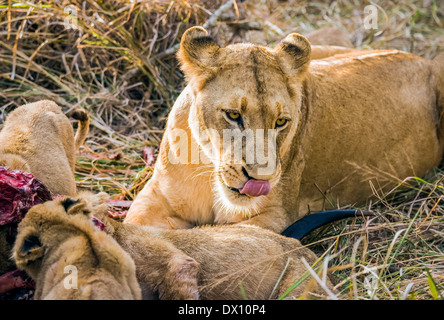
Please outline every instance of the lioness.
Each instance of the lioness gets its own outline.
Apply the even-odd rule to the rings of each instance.
[[[90,212],[86,203],[63,198],[55,201],[50,201],[35,206],[30,209],[24,219],[19,223],[17,238],[14,245],[13,254],[17,267],[27,272],[36,281],[35,299],[103,300],[114,299],[141,299],[141,290],[136,278],[134,261],[110,236],[94,227],[90,220],[82,217]]]
[[[49,212],[57,207],[62,207],[65,200],[88,206],[90,210],[67,212],[90,215],[88,211],[105,223],[105,231],[112,236],[133,259],[135,263],[137,276],[144,298],[177,299],[243,299],[242,288],[245,296],[250,299],[276,299],[300,279],[302,283],[289,294],[287,298],[298,298],[305,293],[319,297],[327,297],[326,292],[318,286],[316,281],[304,281],[304,274],[309,275],[306,267],[301,260],[305,259],[306,263],[313,265],[317,259],[316,255],[295,239],[282,236],[268,230],[248,225],[237,225],[213,227],[209,226],[184,230],[167,230],[159,228],[126,224],[107,217],[107,195],[103,193],[96,195],[84,192],[68,199],[48,202],[38,208]],[[333,285],[327,277],[324,284],[331,292]]]
[[[89,129],[89,114],[83,109],[79,108],[73,112],[72,117],[80,122],[75,137],[72,125],[59,106],[51,101],[43,100],[19,107],[8,115],[0,134],[0,166],[6,166],[11,169],[19,169],[31,173],[45,184],[52,194],[69,195],[75,194],[76,190],[74,175],[74,170],[76,155],[76,151],[83,144]]]
[[[429,60],[399,50],[358,51],[310,62],[310,43],[300,34],[289,34],[275,49],[249,44],[236,44],[221,48],[211,39],[202,27],[193,27],[184,33],[178,55],[188,83],[170,113],[152,178],[137,196],[124,222],[170,228],[186,228],[204,224],[249,223],[279,232],[311,210],[316,211],[340,205],[360,205],[373,195],[372,184],[377,191],[385,191],[411,175],[423,176],[440,162],[443,153],[442,110],[444,103],[444,56]],[[233,145],[223,148],[225,142],[232,141],[233,132],[240,133],[241,149],[233,151]],[[257,155],[260,148],[266,151],[262,158]],[[241,133],[254,132],[252,138]]]

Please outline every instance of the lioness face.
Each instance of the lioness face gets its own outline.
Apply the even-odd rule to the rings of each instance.
[[[188,121],[193,136],[205,156],[214,167],[214,188],[222,205],[228,209],[248,214],[258,211],[262,202],[279,182],[281,173],[281,159],[286,153],[296,132],[301,114],[301,89],[304,73],[309,60],[309,43],[299,35],[288,38],[274,50],[249,44],[236,44],[221,49],[199,27],[188,30],[183,37],[179,57],[182,63],[182,68],[187,76],[193,89],[193,99]],[[302,59],[303,63],[298,64],[296,59]]]
[[[278,66],[273,64],[265,65],[261,59],[265,60],[270,54],[252,47],[244,50],[247,56],[253,56],[249,65],[241,65],[225,66],[214,80],[208,82],[197,95],[190,116],[190,121],[199,123],[200,130],[209,134],[200,134],[199,145],[215,166],[214,183],[220,197],[231,204],[243,207],[250,207],[263,196],[267,195],[279,181],[281,170],[281,156],[283,152],[283,142],[291,130],[298,124],[299,111],[292,100],[286,86],[284,77]],[[253,181],[257,184],[249,188],[244,188],[249,181]],[[210,145],[205,141],[209,136]]]

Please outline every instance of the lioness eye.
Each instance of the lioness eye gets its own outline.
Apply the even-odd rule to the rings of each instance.
[[[229,119],[233,121],[237,121],[236,122],[240,120],[241,116],[240,117],[240,113],[231,111],[227,111],[226,114]]]
[[[280,118],[282,119],[278,119],[276,122],[276,127],[282,127],[286,125],[288,121],[288,119]]]

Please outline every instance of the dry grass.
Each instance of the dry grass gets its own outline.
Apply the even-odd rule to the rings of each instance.
[[[345,221],[334,223],[308,237],[302,241],[316,252],[328,256],[330,269],[337,281],[342,298],[359,299],[442,299],[441,293],[444,288],[444,207],[443,199],[444,193],[444,172],[437,169],[434,175],[425,180],[414,177],[406,179],[407,187],[397,187],[366,208],[382,215],[373,218]],[[373,281],[375,287],[369,286],[368,280]],[[376,274],[372,280],[370,269]]]
[[[149,146],[155,150],[160,141],[167,114],[184,85],[182,76],[171,48],[177,44],[183,31],[193,25],[202,25],[224,0],[136,1],[46,1],[0,1],[0,126],[6,115],[17,106],[44,98],[53,99],[67,111],[79,106],[85,107],[92,115],[91,133],[78,158],[76,176],[79,188],[107,192],[117,199],[132,200],[153,172],[143,158],[142,148]],[[335,223],[305,239],[306,244],[324,258],[329,257],[329,267],[338,281],[342,299],[422,299],[441,298],[444,284],[443,199],[443,172],[438,169],[427,180],[408,179],[409,188],[397,189],[366,208],[382,213],[379,218]],[[235,42],[247,41],[272,46],[290,32],[306,33],[326,26],[334,26],[346,31],[355,46],[365,48],[397,48],[430,58],[444,49],[444,3],[439,0],[387,0],[373,1],[378,7],[378,30],[368,30],[363,27],[365,1],[351,0],[283,1],[264,0],[240,2],[221,16],[217,24],[208,29],[221,45]],[[67,14],[64,10],[69,3],[76,6],[78,30],[66,29],[64,23]],[[365,283],[369,266],[375,266],[379,280],[375,282],[375,292],[369,292]]]

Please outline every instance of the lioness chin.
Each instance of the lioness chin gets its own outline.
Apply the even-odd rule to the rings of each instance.
[[[354,51],[319,60],[311,60],[311,45],[302,35],[290,34],[275,49],[251,44],[236,44],[221,48],[211,39],[203,28],[195,27],[186,31],[182,38],[178,56],[188,84],[177,100],[169,116],[153,176],[136,198],[124,222],[170,228],[185,228],[205,224],[249,223],[280,232],[310,211],[317,211],[339,205],[356,205],[365,203],[376,191],[385,192],[410,175],[423,176],[440,162],[443,153],[442,112],[444,105],[444,56],[429,60],[398,50]],[[235,133],[240,133],[237,146],[226,143],[236,139]]]

